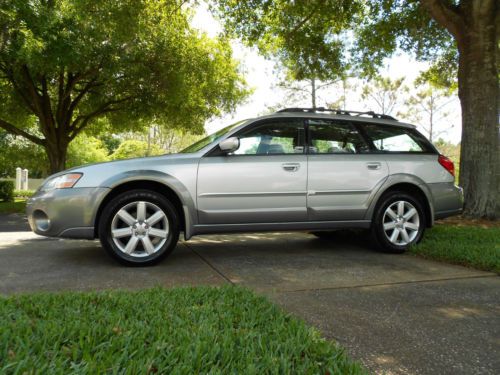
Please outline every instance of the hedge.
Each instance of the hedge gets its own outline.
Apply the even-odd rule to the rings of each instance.
[[[14,199],[14,184],[12,181],[6,180],[2,180],[4,181],[0,181],[0,201],[13,201]]]

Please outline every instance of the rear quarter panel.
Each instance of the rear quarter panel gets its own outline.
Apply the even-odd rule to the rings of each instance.
[[[457,213],[462,209],[463,201],[460,189],[454,185],[455,178],[438,163],[438,154],[419,154],[389,154],[385,155],[389,170],[389,177],[376,196],[368,213],[371,219],[377,199],[390,187],[400,183],[410,183],[416,185],[424,192],[430,204],[430,208],[433,222],[434,218],[448,216],[448,213]]]
[[[386,160],[389,168],[389,175],[407,174],[416,176],[424,183],[428,184],[439,183],[454,183],[454,177],[438,163],[438,154],[416,154],[389,154],[385,155]]]

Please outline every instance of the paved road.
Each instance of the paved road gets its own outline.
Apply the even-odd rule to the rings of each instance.
[[[17,225],[5,225],[0,233],[0,293],[8,294],[28,291],[87,290],[110,288],[133,289],[154,286],[240,284],[267,295],[286,309],[319,328],[326,337],[337,340],[354,356],[375,372],[422,374],[500,374],[500,278],[492,274],[425,260],[408,255],[391,255],[372,252],[366,239],[356,234],[341,233],[334,240],[324,241],[303,233],[257,234],[200,237],[179,245],[173,254],[162,264],[151,268],[125,268],[108,259],[97,242],[44,239],[28,232],[13,232]]]

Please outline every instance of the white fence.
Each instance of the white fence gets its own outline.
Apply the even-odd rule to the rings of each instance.
[[[26,189],[22,189],[23,190],[35,190],[39,188],[42,183],[44,179],[42,178],[30,178],[26,181],[28,181],[28,188]],[[17,190],[21,190],[16,188],[16,179],[14,178],[0,178],[0,180],[4,180],[11,181],[14,183],[14,188]]]

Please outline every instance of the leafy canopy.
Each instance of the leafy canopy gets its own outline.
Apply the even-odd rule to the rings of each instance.
[[[239,72],[228,41],[224,39],[211,39],[190,28],[188,11],[183,9],[181,0],[2,0],[0,9],[0,126],[10,132],[24,136],[35,142],[47,147],[48,139],[60,133],[58,139],[71,140],[88,125],[95,124],[97,118],[106,117],[113,126],[130,127],[147,122],[152,116],[175,126],[202,131],[204,121],[209,117],[231,109],[246,96],[245,83]],[[37,126],[42,134],[33,134],[29,129]]]
[[[346,69],[352,68],[365,75],[374,75],[385,59],[400,50],[412,53],[419,59],[435,62],[433,77],[436,82],[447,83],[455,77],[450,71],[456,68],[456,49],[451,35],[437,24],[422,7],[418,0],[313,0],[309,1],[265,0],[219,0],[211,7],[223,21],[227,32],[243,39],[246,43],[257,46],[264,54],[277,56],[282,63],[293,71],[296,79],[317,78],[321,80],[328,80],[342,75]]]

